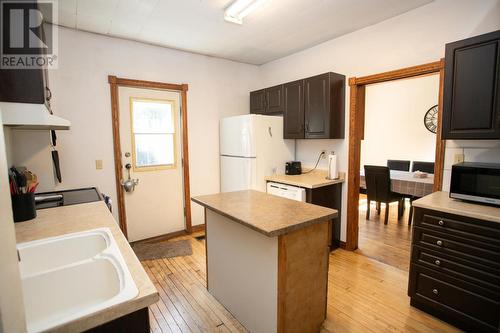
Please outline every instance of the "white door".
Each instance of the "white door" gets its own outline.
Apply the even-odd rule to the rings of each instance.
[[[139,180],[138,184],[133,191],[124,193],[127,229],[129,241],[135,241],[165,234],[185,229],[183,187],[181,126],[180,107],[180,95],[176,92],[159,90],[119,87],[119,112],[120,140],[124,179],[128,178],[127,164],[130,165],[130,178]]]
[[[221,192],[229,192],[249,189],[253,189],[255,184],[256,160],[255,158],[246,158],[226,156],[221,156],[220,165]]]

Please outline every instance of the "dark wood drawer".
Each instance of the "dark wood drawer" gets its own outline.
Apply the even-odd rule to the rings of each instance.
[[[413,263],[422,265],[435,270],[441,273],[450,275],[473,283],[477,283],[487,288],[490,288],[500,294],[500,268],[496,268],[485,265],[479,262],[463,259],[457,256],[452,256],[444,253],[413,245],[412,250],[411,259]]]
[[[412,243],[425,248],[429,248],[441,253],[445,253],[453,256],[457,256],[464,259],[480,263],[486,266],[500,268],[500,247],[487,243],[464,237],[455,236],[445,232],[440,232],[415,226],[413,230],[413,236]]]
[[[415,208],[415,225],[420,227],[443,232],[446,232],[450,234],[488,243],[498,246],[500,249],[500,224],[493,222],[486,221],[460,216],[445,213],[437,211]]]
[[[410,276],[409,293],[412,298],[412,304],[418,303],[437,316],[442,317],[446,320],[452,322],[459,327],[472,332],[498,332],[498,326],[500,310],[500,301],[487,296],[494,296],[489,291],[475,285],[436,272],[416,264],[412,264],[410,270]]]

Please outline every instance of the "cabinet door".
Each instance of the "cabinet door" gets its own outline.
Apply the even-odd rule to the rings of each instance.
[[[330,78],[328,73],[309,78],[304,80],[304,94],[305,106],[304,110],[305,114],[305,138],[329,138],[330,101],[330,94],[329,90],[330,84]]]
[[[283,85],[279,85],[277,86],[265,89],[266,103],[266,113],[276,113],[283,112],[284,108],[284,87]]]
[[[498,99],[500,95],[499,67],[500,37],[500,31],[491,33],[448,44],[446,46],[446,55],[443,114],[443,139],[500,139],[500,103]]]
[[[265,90],[264,89],[256,91],[250,92],[250,113],[257,114],[262,114],[266,112],[265,94]]]
[[[0,69],[0,101],[7,102],[30,103],[41,104],[45,103],[45,91],[44,74],[42,69]]]
[[[0,101],[5,102],[43,104],[45,103],[50,110],[50,94],[48,82],[48,69],[35,68],[31,69],[0,69]],[[33,31],[37,36],[42,36],[42,41],[45,41],[45,35],[42,24]]]
[[[284,139],[299,139],[304,138],[304,80],[299,80],[297,81],[291,82],[284,85]]]

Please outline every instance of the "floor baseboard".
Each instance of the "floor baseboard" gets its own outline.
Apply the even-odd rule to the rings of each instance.
[[[192,226],[192,232],[206,231],[205,230],[205,224],[198,224],[200,225],[196,225]]]
[[[130,244],[147,243],[165,241],[176,237],[188,235],[187,231],[185,230],[179,230],[181,231],[177,231],[149,238],[143,239],[138,241],[130,242]],[[205,224],[202,224],[198,225],[192,226],[192,232],[197,232],[204,231],[205,229]]]

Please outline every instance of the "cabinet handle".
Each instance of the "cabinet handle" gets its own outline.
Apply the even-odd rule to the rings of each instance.
[[[307,122],[305,125],[305,131],[308,132],[309,132],[309,127]]]
[[[52,97],[52,93],[50,89],[47,87],[45,87],[47,93],[46,100],[46,101],[50,101]]]
[[[439,246],[442,246],[443,244],[444,243],[440,240],[439,240],[435,243]]]
[[[435,265],[440,266],[441,263],[440,260],[435,260]]]
[[[439,293],[438,289],[433,289],[432,292],[436,295],[440,294]]]
[[[445,224],[443,220],[439,220],[438,224],[441,226],[445,226],[443,225]]]

